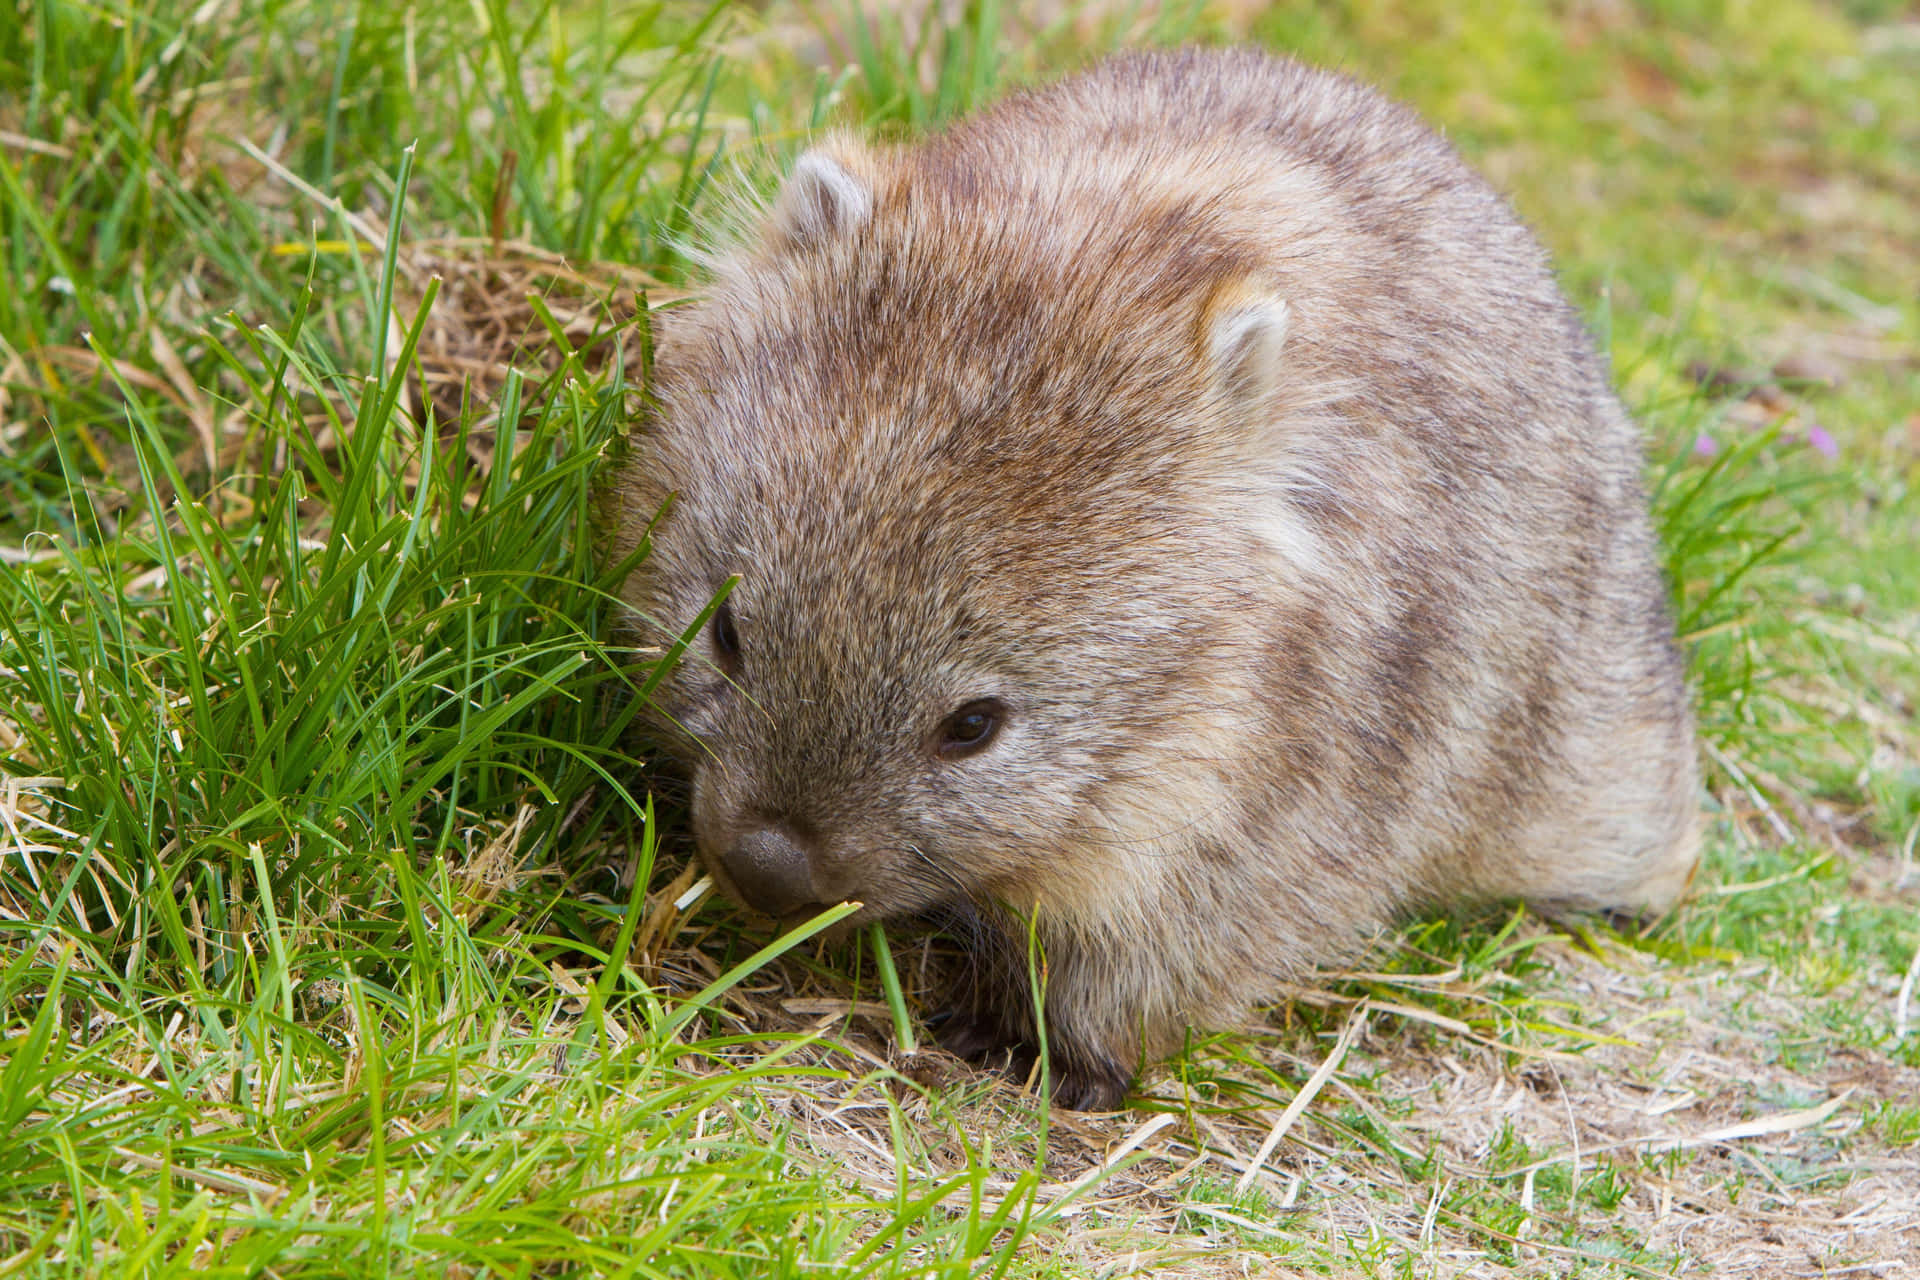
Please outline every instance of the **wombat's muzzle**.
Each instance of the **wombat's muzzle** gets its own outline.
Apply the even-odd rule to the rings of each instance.
[[[810,855],[793,833],[778,825],[752,830],[738,837],[722,856],[723,869],[748,907],[781,918],[819,903]]]

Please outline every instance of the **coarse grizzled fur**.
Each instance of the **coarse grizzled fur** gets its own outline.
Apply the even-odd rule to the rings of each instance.
[[[1138,1067],[1176,1044],[1186,1026],[1230,1022],[1277,981],[1346,954],[1410,908],[1514,896],[1553,908],[1664,909],[1683,891],[1696,857],[1696,759],[1688,700],[1642,489],[1638,435],[1539,246],[1493,190],[1412,113],[1349,79],[1255,52],[1125,55],[907,146],[872,146],[838,135],[809,151],[744,243],[719,255],[704,299],[657,315],[656,406],[606,488],[609,552],[623,556],[665,508],[624,595],[642,632],[677,636],[735,574],[729,605],[659,691],[658,718],[682,742],[701,856],[728,893],[781,915],[857,898],[863,919],[923,916],[952,922],[979,962],[945,1029],[961,1052],[1034,1049],[1026,922],[1045,950],[1045,1018],[1060,1101],[1116,1106]]]

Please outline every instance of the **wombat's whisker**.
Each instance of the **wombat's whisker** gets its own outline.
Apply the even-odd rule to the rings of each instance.
[[[931,857],[917,844],[910,841],[902,845],[916,860],[934,873],[937,880],[952,888],[964,899],[971,893],[969,886],[950,870]]]

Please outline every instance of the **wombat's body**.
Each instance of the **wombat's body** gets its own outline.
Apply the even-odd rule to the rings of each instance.
[[[1047,1022],[1060,1098],[1079,1106],[1117,1103],[1139,1063],[1175,1043],[1186,1025],[1231,1019],[1275,981],[1347,952],[1410,907],[1504,896],[1560,907],[1660,909],[1677,897],[1695,861],[1695,758],[1688,704],[1641,487],[1637,435],[1537,245],[1494,193],[1410,113],[1349,80],[1248,52],[1126,56],[904,148],[831,141],[804,157],[753,241],[722,259],[705,301],[658,316],[657,412],[608,488],[617,553],[668,507],[626,595],[644,625],[678,634],[734,574],[740,585],[661,692],[662,718],[684,730],[702,856],[732,894],[780,915],[853,897],[874,917],[944,916],[980,960],[947,1034],[969,1052],[1033,1042],[1024,922],[1031,915],[1047,958]]]

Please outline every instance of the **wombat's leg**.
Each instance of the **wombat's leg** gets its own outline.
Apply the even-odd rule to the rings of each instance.
[[[1105,1047],[1094,1045],[1076,1045],[1057,1033],[1049,1036],[1054,1047],[1051,1058],[1054,1074],[1053,1097],[1056,1104],[1075,1110],[1108,1111],[1121,1109],[1134,1074],[1132,1064],[1122,1065]]]
[[[1024,950],[990,913],[962,903],[943,910],[936,923],[963,948],[967,959],[944,994],[943,1006],[931,1020],[941,1046],[958,1057],[1024,1076],[1037,1056],[1031,1016],[1031,1000],[1021,955]]]
[[[1059,1105],[1076,1110],[1115,1110],[1123,1103],[1134,1073],[1131,1065],[1124,1064],[1103,1045],[1080,1042],[1070,1034],[1070,1029],[1049,1025],[1050,1067],[1053,1100]],[[988,1014],[956,1010],[948,1014],[936,1032],[943,1048],[956,1055],[1024,1081],[1030,1076],[1038,1056],[1037,1036],[1014,1026],[1012,1020]]]
[[[1054,936],[1048,940],[1045,1009],[1055,1103],[1075,1110],[1113,1110],[1121,1108],[1140,1062],[1140,1026],[1126,984],[1121,983],[1099,948],[1088,949],[1078,938]]]
[[[955,1055],[1000,1070],[1020,1080],[1029,1076],[1039,1055],[1031,980],[1026,961],[1024,931],[1019,937],[974,913],[950,923],[950,929],[967,948],[972,963],[949,995],[950,1005],[940,1016],[936,1032],[942,1046]],[[1054,939],[1046,947],[1049,990],[1045,1001],[1052,1095],[1057,1104],[1076,1110],[1111,1110],[1121,1106],[1133,1077],[1136,1053],[1108,1043],[1076,1006],[1075,994],[1088,984],[1083,960],[1066,940]]]

